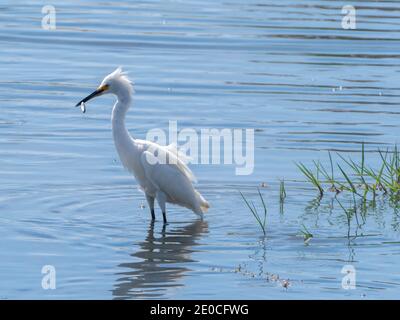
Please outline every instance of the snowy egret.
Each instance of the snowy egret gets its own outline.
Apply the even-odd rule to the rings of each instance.
[[[80,101],[76,106],[81,106],[82,111],[85,112],[85,103],[90,100],[101,95],[109,93],[113,94],[118,98],[112,110],[112,130],[114,142],[118,153],[122,163],[135,177],[140,187],[144,192],[150,209],[152,220],[155,220],[154,203],[156,198],[162,212],[164,224],[167,222],[166,215],[166,203],[176,204],[190,209],[195,213],[202,217],[204,212],[209,208],[209,204],[199,192],[194,188],[193,183],[197,180],[191,171],[182,159],[185,156],[180,153],[175,145],[162,146],[150,141],[135,139],[131,136],[125,126],[125,116],[131,104],[134,90],[131,82],[121,68],[117,68],[115,71],[105,77],[98,88],[92,93]],[[159,155],[163,155],[168,161],[162,162],[157,160]]]

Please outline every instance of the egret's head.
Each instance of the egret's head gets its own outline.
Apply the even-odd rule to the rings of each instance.
[[[98,88],[93,92],[89,95],[80,101],[76,106],[80,106],[81,103],[84,103],[96,97],[104,94],[111,93],[117,95],[120,99],[128,98],[132,95],[133,89],[132,82],[128,79],[127,74],[123,72],[121,66],[113,72],[105,77]]]

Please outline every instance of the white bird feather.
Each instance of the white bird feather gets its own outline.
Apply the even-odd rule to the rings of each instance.
[[[112,127],[114,142],[118,153],[122,163],[135,177],[140,187],[144,192],[150,208],[152,219],[155,219],[154,208],[154,200],[156,199],[162,211],[164,222],[166,222],[166,202],[170,203],[180,205],[190,209],[197,214],[201,216],[209,209],[209,204],[199,192],[194,188],[193,183],[196,182],[196,178],[186,163],[189,159],[187,156],[180,152],[175,144],[171,144],[167,146],[162,146],[150,141],[135,139],[131,136],[125,126],[125,117],[132,101],[132,94],[134,93],[133,84],[122,70],[122,68],[118,68],[113,72],[106,76],[97,90],[77,104],[78,106],[97,96],[108,93],[116,95],[117,99],[112,111]],[[167,161],[159,161],[164,158]]]

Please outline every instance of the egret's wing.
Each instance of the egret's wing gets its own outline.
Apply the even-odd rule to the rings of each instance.
[[[143,140],[145,142],[150,153],[157,154],[160,159],[166,159],[166,165],[170,166],[175,167],[191,181],[191,182],[196,183],[197,181],[196,177],[190,169],[185,162],[191,159],[185,155],[181,152],[179,152],[175,144],[171,144],[167,146],[161,146],[155,143]]]
[[[187,163],[191,160],[191,157],[190,157],[186,155],[180,151],[175,143],[171,143],[165,147],[164,148],[173,154],[178,158],[182,160],[182,162]]]
[[[188,177],[186,172],[182,170],[179,165],[164,163],[159,163],[153,153],[146,150],[141,156],[141,163],[144,169],[146,177],[155,187],[165,193],[175,202],[184,205],[191,202],[192,199],[195,192],[191,181]]]
[[[180,170],[185,173],[189,180],[195,183],[197,182],[197,180],[195,176],[188,166],[187,167],[187,163],[191,160],[191,158],[179,151],[175,143],[171,143],[171,144],[165,147],[160,147],[165,149],[169,154],[169,157],[173,158],[176,161],[173,163],[176,163]]]

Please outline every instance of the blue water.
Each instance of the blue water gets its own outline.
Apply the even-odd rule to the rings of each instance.
[[[35,1],[5,1],[0,4],[0,221],[0,299],[124,299],[128,298],[193,299],[208,298],[291,299],[326,298],[343,299],[397,298],[400,291],[400,237],[398,208],[379,198],[376,207],[368,209],[365,222],[361,225],[353,219],[349,227],[343,212],[328,193],[318,205],[317,193],[304,180],[294,161],[310,164],[314,158],[328,164],[328,151],[339,151],[357,158],[363,141],[372,167],[380,160],[376,151],[400,143],[399,76],[400,4],[392,1],[357,1],[357,30],[341,29],[341,9],[348,1],[126,1],[112,2],[90,1],[51,1],[56,9],[56,30],[42,30],[42,4]],[[143,138],[153,128],[167,129],[170,120],[177,120],[179,128],[255,128],[255,166],[252,175],[237,176],[232,165],[191,165],[200,182],[196,185],[213,206],[202,222],[186,209],[169,206],[169,223],[165,228],[159,220],[152,226],[144,198],[132,176],[122,168],[112,141],[110,115],[114,98],[107,95],[89,103],[85,115],[73,106],[97,87],[104,76],[122,65],[135,83],[135,101],[126,123],[134,137]],[[268,207],[266,238],[239,195],[238,189],[259,204],[255,187],[266,184],[262,191]],[[56,290],[43,290],[41,269],[45,265],[53,265],[56,271]],[[347,264],[356,268],[356,290],[343,290],[341,270]],[[279,179],[285,179],[287,195],[282,208],[279,201]],[[301,237],[302,224],[314,235],[308,246]],[[289,280],[289,288],[283,288],[283,280]],[[346,205],[351,199],[341,194]]]

